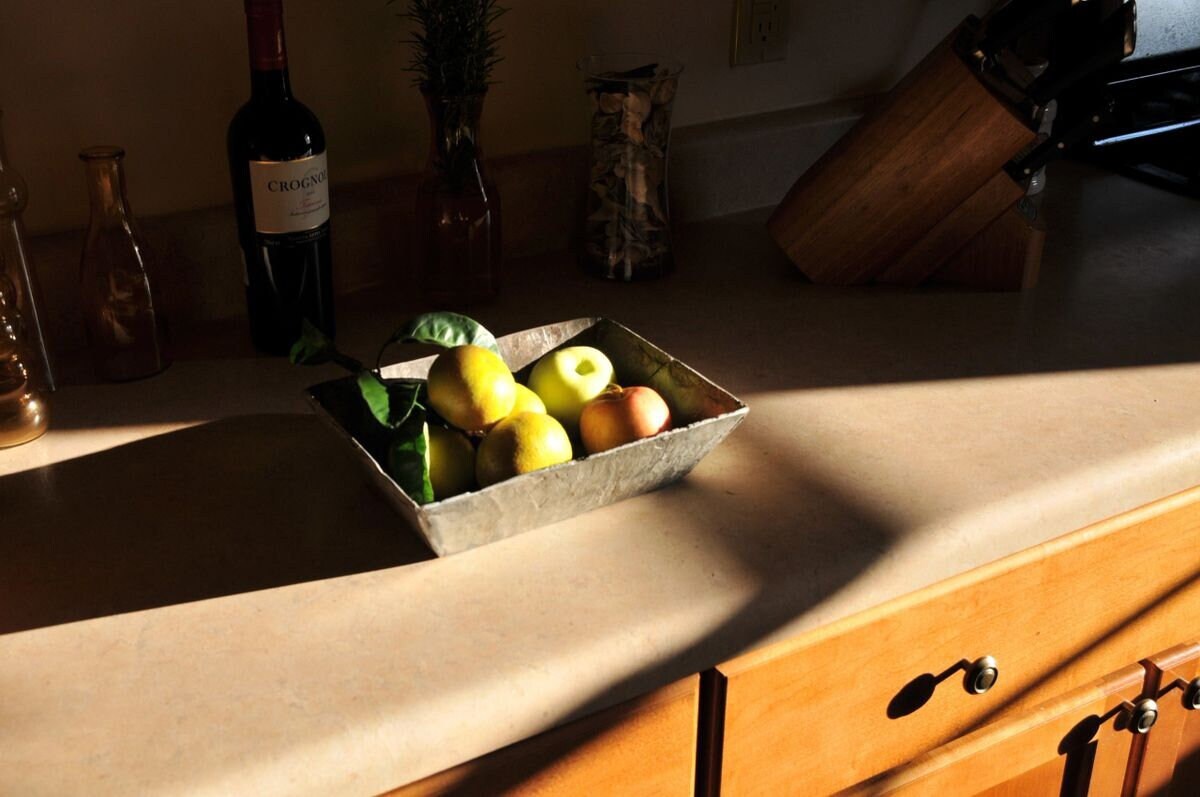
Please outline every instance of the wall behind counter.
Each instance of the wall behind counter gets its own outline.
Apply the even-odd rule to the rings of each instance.
[[[225,204],[231,200],[223,146],[227,121],[249,92],[242,0],[127,0],[117,3],[88,0],[4,0],[0,5],[0,101],[10,157],[29,183],[32,199],[25,221],[34,233],[78,228],[86,222],[86,198],[77,150],[91,143],[117,143],[126,146],[130,198],[136,214],[146,216]],[[489,155],[506,155],[583,143],[586,133],[586,104],[573,63],[588,51],[655,50],[671,54],[686,64],[676,109],[676,126],[687,126],[885,90],[962,17],[986,8],[986,0],[792,0],[789,57],[783,62],[734,69],[727,65],[733,0],[508,0],[511,11],[503,20],[503,56],[485,113],[484,141]],[[420,169],[427,144],[424,109],[407,73],[406,27],[386,0],[287,0],[287,30],[293,80],[297,95],[318,113],[327,132],[333,183],[357,182]]]

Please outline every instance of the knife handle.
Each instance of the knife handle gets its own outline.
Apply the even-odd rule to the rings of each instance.
[[[1084,60],[1064,65],[1054,65],[1040,78],[1029,87],[1029,95],[1035,104],[1042,105],[1056,97],[1066,89],[1097,72],[1120,61],[1133,53],[1136,47],[1137,29],[1137,10],[1135,0],[1130,0],[1103,22],[1096,37],[1101,43],[1101,47]]]
[[[1083,140],[1111,115],[1111,107],[1107,107],[1066,128],[1065,132],[1051,136],[1037,146],[1027,155],[1009,163],[1005,169],[1012,178],[1020,182],[1026,180],[1050,162],[1064,154],[1072,146]]]

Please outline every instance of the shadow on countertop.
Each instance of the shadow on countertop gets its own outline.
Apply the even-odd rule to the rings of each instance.
[[[345,449],[314,415],[260,415],[232,418],[147,439],[91,455],[5,477],[0,483],[0,505],[5,507],[0,538],[0,634],[408,564],[433,556],[374,493]]]
[[[622,323],[739,396],[774,390],[824,388],[1200,362],[1200,203],[1081,164],[1066,162],[1051,167],[1044,204],[1049,229],[1039,285],[1025,292],[986,292],[935,286],[912,288],[881,285],[838,287],[811,284],[777,248],[764,228],[769,208],[688,224],[675,235],[676,271],[662,280],[624,284],[585,275],[572,256],[558,251],[508,262],[501,299],[469,311],[496,335],[580,317],[604,316]],[[91,387],[84,405],[66,390],[55,408],[54,429],[77,429],[209,419],[214,406],[223,414],[303,411],[303,387],[341,374],[334,366],[299,370],[276,358],[228,359],[228,349],[210,341],[202,356],[222,360],[222,364],[181,362],[159,377],[130,385]],[[433,308],[407,285],[374,286],[339,300],[339,348],[367,359],[401,322]],[[398,345],[388,350],[388,363],[429,353]],[[239,320],[223,333],[227,339],[245,333]],[[205,393],[187,396],[202,380]]]
[[[758,211],[693,227],[680,247],[681,265],[671,292],[672,309],[655,308],[647,287],[624,286],[643,298],[629,303],[619,320],[639,330],[705,294],[721,296],[729,309],[753,307],[756,312],[737,317],[696,317],[694,325],[669,325],[652,340],[738,393],[1124,367],[1200,361],[1200,205],[1077,164],[1063,164],[1041,285],[1026,294],[981,293],[932,287],[913,290],[879,286],[845,289],[809,285],[771,244],[761,226],[766,214]],[[730,561],[754,574],[762,583],[756,595],[718,627],[663,660],[617,680],[557,718],[558,730],[539,737],[540,758],[522,757],[516,747],[500,751],[492,767],[486,758],[464,766],[462,777],[441,793],[461,797],[496,793],[530,783],[552,762],[568,757],[619,722],[596,713],[657,686],[713,666],[755,646],[821,602],[798,600],[790,583],[803,578],[820,585],[813,593],[829,598],[889,554],[895,532],[890,521],[817,477],[802,461],[778,462],[794,486],[794,501],[822,506],[820,533],[842,545],[836,569],[814,572],[790,550],[765,545],[754,527],[740,525],[739,500],[710,494],[692,477],[664,492],[678,513],[703,512],[709,529],[731,524],[739,533],[711,535],[726,547]],[[563,723],[591,716],[585,731]],[[1084,655],[1091,646],[1070,653],[1067,662]],[[716,350],[725,355],[720,363],[711,363]],[[1098,644],[1119,625],[1091,643]]]
[[[690,226],[678,240],[678,267],[669,301],[672,308],[712,304],[712,295],[721,297],[724,315],[697,315],[692,325],[672,324],[654,332],[656,310],[634,303],[628,324],[639,331],[645,326],[653,341],[740,395],[767,390],[840,387],[1200,362],[1200,203],[1077,163],[1055,163],[1049,174],[1045,206],[1048,234],[1039,284],[1025,292],[989,292],[932,285],[910,288],[882,285],[839,287],[810,284],[775,246],[764,228],[769,209]]]
[[[689,527],[702,531],[695,544],[719,548],[732,570],[751,574],[758,583],[754,593],[738,608],[699,637],[653,663],[618,678],[548,724],[553,730],[485,757],[465,764],[452,782],[440,783],[436,792],[444,797],[482,797],[519,792],[536,780],[547,767],[596,742],[626,719],[622,714],[602,711],[709,668],[762,644],[764,640],[848,586],[890,554],[901,531],[894,521],[825,479],[811,464],[790,456],[772,461],[778,483],[788,485],[790,499],[810,516],[811,523],[795,523],[795,514],[747,509],[745,486],[735,481],[711,481],[694,472],[681,481],[654,494],[662,512],[685,519]],[[755,446],[763,448],[761,435],[745,425],[734,434],[759,439]],[[817,555],[819,547],[838,552],[835,556]],[[798,544],[784,543],[791,536]]]
[[[775,390],[1200,361],[1200,269],[1195,268],[1200,220],[1175,223],[1189,203],[1112,177],[1078,173],[1060,184],[1042,284],[1030,295],[883,288],[837,289],[808,285],[769,243],[759,212],[697,226],[680,244],[679,273],[660,283],[640,286],[596,283],[564,269],[561,256],[528,262],[506,287],[507,301],[479,315],[496,333],[593,313],[615,318],[740,395]],[[372,493],[334,438],[309,429],[320,421],[302,416],[260,416],[222,421],[0,480],[0,506],[8,490],[38,491],[57,500],[51,517],[16,517],[0,541],[0,633],[415,562],[431,556]],[[645,668],[624,675],[546,724],[550,727],[584,717],[752,648],[841,589],[888,555],[898,531],[891,520],[821,479],[809,464],[794,458],[777,463],[792,500],[812,513],[803,524],[781,517],[776,528],[747,526],[744,499],[696,475],[657,495],[668,512],[701,518],[702,544],[721,545],[732,570],[753,574],[759,591],[719,626]],[[545,764],[529,761],[502,774],[481,768],[450,788],[450,795],[489,794],[533,779]],[[816,570],[804,556],[823,543],[840,549],[835,566]],[[162,527],[126,528],[126,516],[163,516]],[[550,758],[566,756],[586,740],[566,739]],[[810,535],[807,546],[775,545],[789,534]],[[540,288],[535,307],[521,304],[522,289]],[[1125,201],[1140,220],[1120,227]],[[303,500],[318,489],[326,494],[320,503]]]
[[[560,252],[510,262],[501,300],[471,313],[497,335],[576,317],[603,316],[617,320],[740,396],[773,390],[841,387],[1200,362],[1200,203],[1072,161],[1051,166],[1044,208],[1049,233],[1038,285],[1024,292],[990,292],[933,285],[912,288],[884,285],[845,287],[814,285],[780,252],[765,229],[769,208],[688,224],[675,234],[676,271],[657,282],[618,283],[585,276],[573,258]],[[390,291],[374,291],[345,303],[354,320],[349,351],[383,338],[399,318],[420,308],[398,307]],[[399,346],[388,353],[395,361],[413,356]]]

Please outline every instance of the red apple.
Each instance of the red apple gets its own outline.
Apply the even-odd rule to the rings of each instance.
[[[580,418],[580,435],[586,451],[592,455],[630,442],[650,437],[671,428],[670,410],[663,398],[651,388],[639,386],[624,388],[613,385],[584,405]]]

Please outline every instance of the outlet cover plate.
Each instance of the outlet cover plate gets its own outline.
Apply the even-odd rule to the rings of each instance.
[[[784,60],[787,52],[788,21],[790,0],[734,0],[734,16],[731,47],[731,66],[737,66]]]

